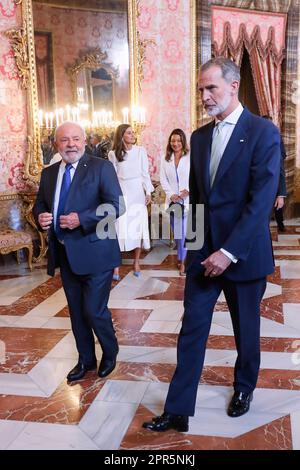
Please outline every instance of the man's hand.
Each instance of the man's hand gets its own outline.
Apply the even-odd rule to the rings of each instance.
[[[145,204],[148,205],[151,203],[151,195],[146,195],[145,198]]]
[[[205,273],[204,273],[206,277],[215,277],[221,275],[227,268],[231,263],[231,261],[224,253],[219,250],[218,251],[214,253],[211,255],[201,263],[205,268]]]
[[[53,219],[53,215],[50,213],[44,212],[46,213],[40,213],[38,216],[38,220],[39,224],[43,230],[48,230],[52,223]]]
[[[184,199],[189,196],[189,191],[185,189],[181,191],[179,195],[180,197],[180,198]]]
[[[80,221],[77,213],[73,212],[67,215],[61,215],[60,218],[60,228],[62,229],[66,229],[66,228],[71,230],[75,229],[80,226]]]
[[[282,196],[278,196],[275,201],[274,208],[278,210],[279,209],[281,209],[284,205],[285,201],[283,200],[286,199]]]

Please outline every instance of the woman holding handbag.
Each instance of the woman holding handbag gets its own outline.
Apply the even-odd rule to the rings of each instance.
[[[190,161],[189,148],[188,148],[186,136],[183,130],[179,129],[174,129],[171,133],[169,137],[165,155],[164,154],[161,161],[160,176],[160,182],[162,187],[166,194],[166,202],[170,216],[170,220],[176,244],[178,265],[180,275],[185,276],[185,260],[187,251],[184,245],[187,225],[187,218],[189,203],[189,183]]]

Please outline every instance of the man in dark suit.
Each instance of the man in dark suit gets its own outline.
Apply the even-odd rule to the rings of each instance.
[[[283,232],[285,231],[283,209],[285,202],[285,198],[287,197],[286,180],[284,162],[285,164],[286,153],[282,138],[281,139],[281,159],[280,170],[279,185],[277,195],[274,206],[274,212],[275,218],[277,225],[278,231]]]
[[[240,416],[248,411],[257,380],[260,361],[260,305],[266,286],[266,276],[275,270],[269,226],[269,218],[278,186],[280,159],[280,137],[277,129],[272,123],[252,114],[240,104],[238,97],[240,70],[230,59],[218,58],[210,61],[202,66],[199,79],[199,89],[205,109],[216,120],[193,132],[191,140],[190,202],[192,206],[190,212],[194,213],[197,204],[204,204],[204,242],[202,248],[189,253],[184,300],[185,309],[177,349],[177,366],[169,388],[163,415],[143,424],[145,428],[155,431],[165,431],[172,428],[183,432],[188,430],[188,417],[194,415],[197,390],[203,366],[206,344],[210,329],[214,307],[221,292],[224,292],[231,316],[238,355],[234,371],[234,393],[227,411],[230,417]]]
[[[283,232],[285,231],[283,209],[285,203],[285,199],[287,196],[286,182],[285,169],[285,164],[286,152],[282,137],[280,135],[280,139],[281,159],[280,170],[279,185],[276,199],[274,205],[274,214],[278,229],[278,231]],[[272,120],[272,118],[268,115],[262,116],[266,119]]]
[[[101,146],[101,136],[98,134],[92,134],[91,136],[92,152],[93,156],[100,158],[103,158]]]
[[[114,230],[114,219],[125,211],[121,201],[122,194],[114,168],[110,162],[90,156],[85,153],[85,132],[81,126],[72,122],[65,122],[56,129],[55,139],[62,161],[45,168],[42,173],[40,185],[34,209],[35,218],[42,229],[49,231],[48,274],[54,276],[55,268],[59,266],[64,290],[67,298],[73,332],[79,356],[78,364],[67,375],[69,382],[81,379],[87,371],[97,368],[93,331],[102,347],[102,357],[98,372],[99,377],[105,377],[115,368],[118,351],[118,345],[113,326],[110,312],[107,307],[114,267],[120,266],[120,254],[118,242]]]

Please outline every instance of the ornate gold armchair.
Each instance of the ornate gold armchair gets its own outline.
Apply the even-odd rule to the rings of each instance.
[[[28,266],[30,270],[32,270],[32,266],[33,246],[32,239],[30,234],[22,231],[16,231],[8,229],[0,230],[0,253],[3,255],[13,252],[17,252],[17,259],[18,263],[20,262],[19,257],[19,250],[26,248],[28,251]]]

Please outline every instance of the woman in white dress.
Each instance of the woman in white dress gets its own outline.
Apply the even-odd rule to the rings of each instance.
[[[184,245],[187,226],[187,217],[189,205],[189,183],[190,161],[189,151],[185,134],[182,129],[174,129],[169,136],[166,153],[161,159],[160,176],[160,182],[162,187],[166,194],[166,204],[169,208],[171,223],[177,250],[177,258],[179,271],[180,275],[185,275],[185,260],[187,251]]]
[[[134,250],[134,270],[133,274],[138,278],[140,275],[140,267],[139,263],[141,248],[148,249],[150,248],[147,205],[151,202],[151,193],[154,189],[150,179],[148,159],[146,151],[143,147],[135,145],[136,138],[130,125],[126,124],[121,124],[116,130],[114,138],[113,149],[109,152],[108,157],[113,164],[115,168],[123,194],[125,200],[126,212],[116,221],[116,228],[121,252]],[[118,267],[114,272],[114,280],[120,280]]]

